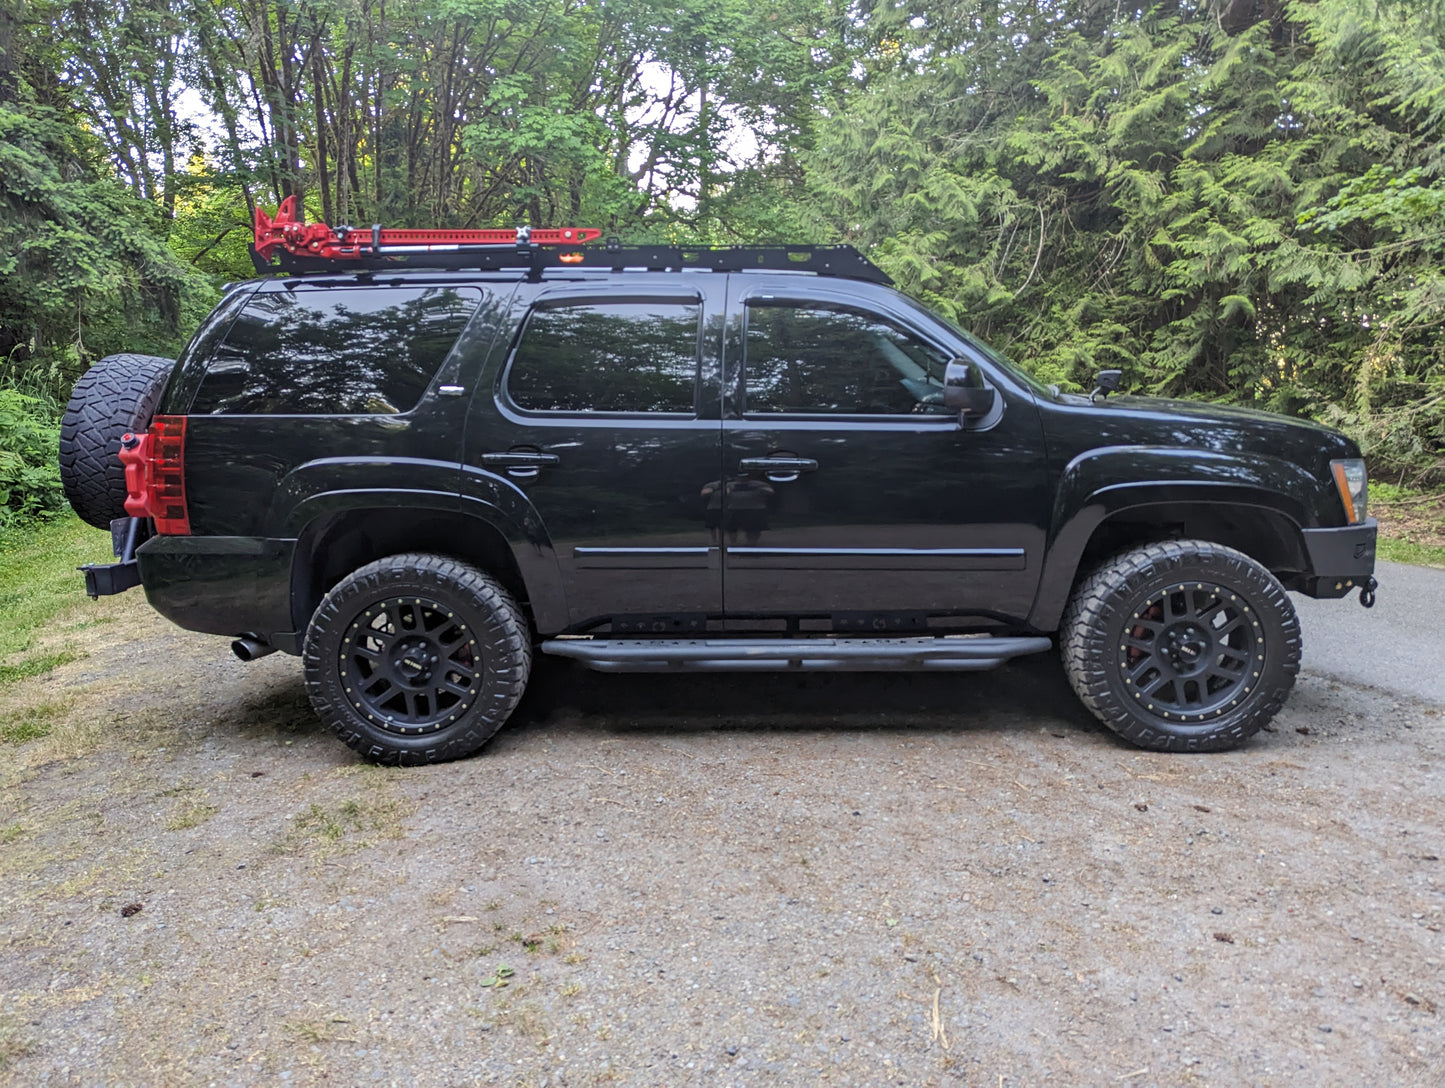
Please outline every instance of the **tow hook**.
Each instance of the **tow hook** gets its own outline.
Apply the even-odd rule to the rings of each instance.
[[[1361,605],[1367,609],[1374,607],[1376,600],[1376,591],[1378,584],[1377,580],[1372,575],[1366,584],[1361,587],[1359,599]]]

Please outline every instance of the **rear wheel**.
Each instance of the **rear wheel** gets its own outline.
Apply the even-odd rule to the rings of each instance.
[[[531,646],[527,622],[515,600],[494,578],[462,562],[434,555],[403,554],[372,562],[347,576],[326,595],[309,625],[303,655],[309,694],[317,714],[350,746],[376,762],[414,764],[460,758],[477,750],[505,723],[525,689],[531,665]]]
[[[1207,541],[1181,541],[1148,545],[1118,555],[1101,566],[1078,587],[1065,615],[1061,632],[1061,651],[1066,672],[1079,698],[1110,728],[1141,747],[1173,751],[1219,751],[1241,744],[1271,720],[1285,702],[1299,668],[1301,645],[1299,623],[1287,594],[1271,573],[1242,553]]]
[[[160,357],[127,353],[108,356],[94,363],[76,383],[60,425],[59,466],[65,496],[81,519],[98,528],[109,528],[112,519],[126,516],[124,505],[127,495],[123,466],[118,457],[122,435],[147,429],[176,361]]]

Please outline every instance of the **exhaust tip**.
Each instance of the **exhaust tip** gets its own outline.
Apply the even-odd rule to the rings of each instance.
[[[231,648],[234,654],[242,661],[249,662],[276,652],[276,647],[269,644],[259,639],[248,636],[244,636],[232,641]]]

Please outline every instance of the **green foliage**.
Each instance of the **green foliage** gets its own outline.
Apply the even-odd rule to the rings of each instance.
[[[85,602],[77,599],[77,566],[88,562],[111,562],[109,534],[98,533],[72,514],[66,513],[22,530],[0,530],[0,660],[6,661],[10,670],[39,671],[64,663],[55,656],[68,651],[34,649],[34,642],[54,632],[56,616]]]
[[[847,240],[866,250],[903,288],[1000,347],[1048,382],[1085,389],[1098,368],[1121,367],[1132,390],[1226,400],[1314,416],[1350,429],[1377,467],[1420,483],[1445,481],[1445,3],[1431,0],[1162,0],[1142,6],[1080,1],[609,0],[606,4],[508,0],[405,0],[384,5],[328,0],[140,0],[67,4],[34,0],[0,10],[0,346],[10,385],[55,399],[94,356],[120,348],[171,354],[213,301],[218,282],[251,274],[247,245],[253,209],[299,193],[309,214],[337,223],[433,226],[573,222],[648,241],[701,244]],[[200,101],[211,117],[189,117],[180,103]]]
[[[156,60],[202,96],[215,113],[221,136],[206,159],[224,186],[235,186],[246,210],[300,192],[310,213],[329,222],[483,226],[582,220],[653,237],[705,235],[723,228],[711,205],[747,167],[749,156],[768,154],[783,162],[811,123],[820,88],[848,59],[842,43],[844,20],[835,0],[614,0],[603,5],[554,0],[414,0],[382,6],[326,0],[303,5],[263,0],[147,0],[118,8],[116,17],[72,16],[98,44],[70,48],[70,68],[97,85],[135,42],[130,28],[165,23],[167,14],[183,9],[190,31],[154,49]],[[144,160],[113,115],[129,111],[116,95],[96,94],[86,107],[123,177],[144,179]],[[140,79],[159,127],[181,143],[195,135],[175,118],[175,90],[146,71]],[[163,207],[185,200],[183,188],[141,181],[137,193],[164,190]],[[148,22],[135,12],[138,6],[155,9]]]
[[[208,285],[175,257],[166,244],[164,222],[175,186],[169,172],[153,193],[125,184],[117,174],[115,132],[150,133],[131,150],[130,165],[154,177],[151,160],[171,162],[173,133],[151,116],[151,102],[130,92],[144,82],[140,26],[161,27],[149,17],[154,5],[145,2],[107,13],[88,5],[61,6],[38,1],[0,6],[0,355],[8,385],[63,403],[75,378],[95,357],[122,349],[169,354],[215,299]],[[97,76],[98,83],[80,79],[73,50],[92,48],[87,37],[68,33],[67,21],[85,16],[127,25],[127,46],[112,58],[122,69]]]
[[[817,142],[804,156],[810,197],[836,234],[865,245],[902,286],[1000,346],[1044,378],[1077,389],[1105,366],[1121,366],[1134,390],[1222,399],[1318,416],[1354,431],[1378,466],[1445,480],[1445,358],[1438,333],[1445,320],[1445,140],[1445,50],[1440,5],[1341,0],[1207,4],[1160,2],[1143,9],[1080,2],[1043,6],[1024,0],[962,0],[957,4],[872,10],[862,59],[867,85],[819,123]]]
[[[51,110],[34,107],[24,111],[0,104],[0,349],[11,366],[47,369],[58,376],[52,391],[62,396],[88,360],[121,347],[141,351],[175,350],[178,326],[188,302],[192,313],[205,302],[187,297],[201,289],[197,280],[173,256],[158,232],[154,210],[130,197],[123,187],[88,170],[84,162],[84,134]]]
[[[12,389],[0,388],[0,532],[25,521],[54,514],[64,507],[64,502],[57,462],[58,423],[43,401]]]
[[[212,284],[243,280],[253,276],[256,272],[248,249],[253,239],[253,221],[247,207],[245,190],[240,181],[217,170],[198,157],[192,161],[186,175],[177,182],[174,215],[168,226],[168,246],[176,257],[209,279]],[[198,301],[213,302],[215,296],[209,291],[198,292]],[[190,328],[204,315],[200,314],[192,319],[181,321],[182,327]]]

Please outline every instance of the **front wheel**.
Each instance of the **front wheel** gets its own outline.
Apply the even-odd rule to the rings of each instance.
[[[1115,556],[1092,573],[1074,592],[1061,627],[1061,650],[1065,670],[1077,695],[1109,728],[1141,747],[1172,751],[1216,751],[1238,746],[1267,724],[1282,707],[1299,669],[1301,646],[1299,622],[1285,590],[1269,571],[1237,550],[1205,541],[1178,541],[1148,545]]]
[[[331,589],[317,608],[306,634],[303,657],[308,690],[315,711],[347,744],[375,762],[417,764],[460,758],[477,750],[505,723],[525,689],[531,665],[531,645],[526,620],[512,595],[492,577],[459,561],[434,555],[406,554],[388,557],[359,568]]]

